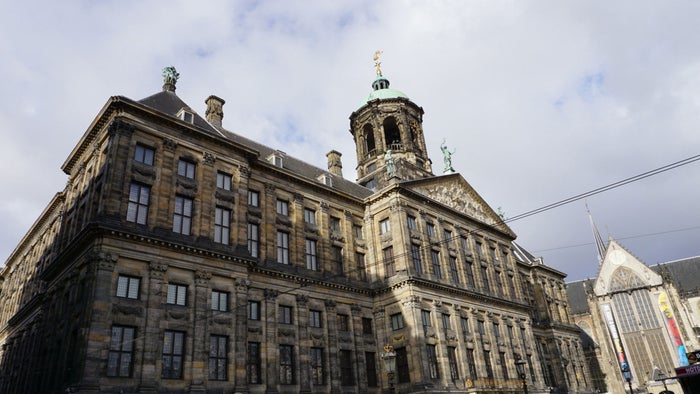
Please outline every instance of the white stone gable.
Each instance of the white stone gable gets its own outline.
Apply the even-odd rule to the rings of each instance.
[[[594,291],[597,296],[602,296],[611,292],[648,286],[657,286],[662,284],[662,277],[655,272],[615,241],[610,240],[595,283]]]

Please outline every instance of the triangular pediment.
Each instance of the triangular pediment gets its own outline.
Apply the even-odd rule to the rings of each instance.
[[[603,260],[601,264],[594,288],[595,294],[599,296],[615,292],[625,291],[648,286],[656,286],[662,284],[662,278],[636,257],[616,241],[611,239],[608,243]]]
[[[477,221],[485,223],[514,237],[515,233],[504,223],[502,218],[488,205],[467,181],[459,174],[447,175],[403,183],[402,186],[450,208]]]

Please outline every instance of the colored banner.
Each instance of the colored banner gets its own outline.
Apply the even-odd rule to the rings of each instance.
[[[669,336],[671,337],[672,343],[678,355],[678,361],[680,366],[685,366],[689,365],[685,347],[682,341],[679,330],[666,294],[662,292],[659,296],[658,301],[659,306],[664,316],[665,323]]]
[[[621,371],[626,372],[630,371],[629,366],[616,325],[612,312],[611,308],[609,304],[603,304],[602,307],[605,320],[608,328],[609,334],[612,340],[617,356],[618,362],[620,366]]]

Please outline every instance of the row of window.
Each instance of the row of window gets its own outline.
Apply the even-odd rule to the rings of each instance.
[[[132,377],[136,332],[136,327],[112,325],[106,373],[110,377]],[[166,379],[182,379],[185,353],[185,332],[166,330],[163,335],[161,378]],[[209,380],[222,381],[228,380],[229,350],[227,335],[209,335],[208,372]],[[297,361],[294,353],[295,347],[291,345],[279,345],[279,384],[296,384]],[[250,384],[262,384],[262,364],[261,343],[248,341],[246,363],[247,379]],[[325,348],[311,347],[309,351],[312,382],[315,385],[325,385],[329,374],[325,361]],[[355,376],[353,372],[354,359],[351,351],[342,349],[337,352],[341,376],[341,385],[346,386],[355,386]],[[375,352],[365,352],[365,363],[369,388],[377,386]]]
[[[121,298],[138,299],[140,290],[140,278],[123,275],[119,275],[117,283],[116,296]],[[166,304],[185,306],[187,305],[187,286],[180,284],[168,284],[166,296]],[[217,290],[211,290],[211,310],[222,312],[227,312],[229,309],[229,293]],[[278,322],[282,324],[293,324],[293,306],[280,305],[278,311]],[[260,301],[249,300],[247,308],[248,312],[248,318],[251,320],[261,320],[261,305]],[[310,309],[309,312],[309,327],[322,328],[322,311]],[[350,316],[346,314],[337,314],[337,329],[340,331],[350,331],[351,327]],[[364,334],[372,335],[373,331],[372,326],[372,319],[362,317],[362,329]]]

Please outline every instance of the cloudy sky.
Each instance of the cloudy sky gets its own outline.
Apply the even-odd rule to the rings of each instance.
[[[0,141],[0,179],[4,192],[0,194],[0,260],[2,264],[55,193],[63,189],[68,178],[59,168],[108,97],[119,94],[138,100],[161,90],[161,68],[172,65],[180,72],[177,94],[203,115],[205,98],[212,93],[226,99],[224,127],[325,168],[325,153],[334,148],[344,154],[344,177],[354,180],[355,153],[347,118],[368,94],[374,75],[372,56],[376,49],[383,49],[382,70],[393,86],[425,109],[424,131],[437,174],[441,171],[440,141],[456,150],[452,164],[493,208],[502,207],[508,218],[662,166],[700,154],[700,2],[579,1],[488,1],[255,1],[134,1],[6,2],[0,17]],[[644,262],[652,264],[700,254],[700,161],[586,199],[604,239],[612,235]],[[574,280],[596,276],[597,262],[584,201],[580,201],[510,223],[520,244]]]

